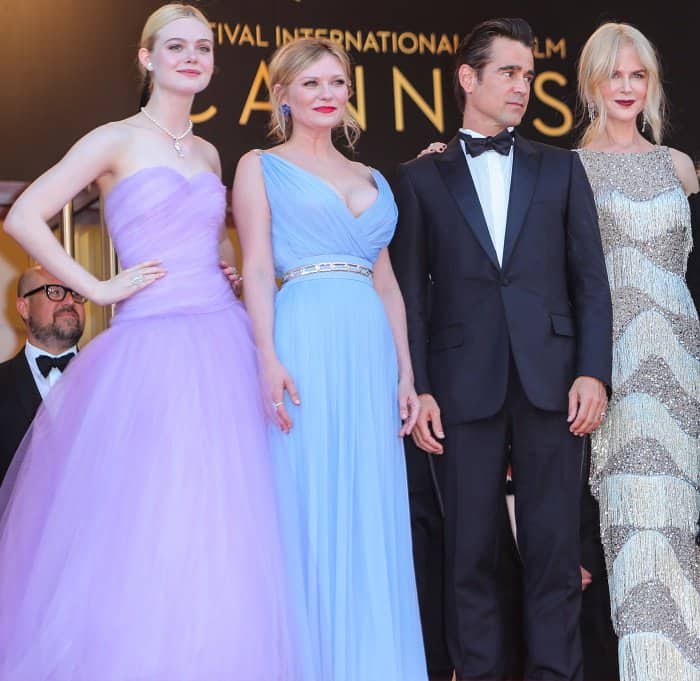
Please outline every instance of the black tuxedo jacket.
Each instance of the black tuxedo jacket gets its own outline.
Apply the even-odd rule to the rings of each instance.
[[[0,481],[4,476],[17,448],[33,419],[42,400],[34,380],[23,349],[13,358],[0,364]]]
[[[399,214],[397,230],[390,247],[392,262],[405,299],[412,359],[417,393],[433,393],[440,405],[444,423],[459,423],[488,417],[498,412],[505,399],[511,351],[525,392],[535,407],[551,411],[567,411],[570,384],[578,376],[592,376],[610,385],[612,342],[611,302],[593,195],[581,163],[574,152],[530,141],[516,134],[502,268],[499,264],[462,148],[455,137],[443,153],[424,156],[400,166],[394,188]]]

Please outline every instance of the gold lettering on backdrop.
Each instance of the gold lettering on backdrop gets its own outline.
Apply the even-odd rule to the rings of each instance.
[[[248,25],[244,25],[242,30],[240,39],[239,44],[241,45],[248,44],[255,47],[255,42],[253,34]]]
[[[536,36],[533,40],[533,54],[535,58],[536,59],[540,59],[545,57],[544,53],[540,51],[539,40]]]
[[[204,111],[200,113],[191,113],[190,118],[194,124],[203,123],[213,118],[218,112],[217,107],[212,105]]]
[[[279,46],[288,42],[295,39],[296,35],[292,32],[285,28],[277,26],[275,31],[276,35],[276,46]]]
[[[255,47],[269,47],[270,43],[263,35],[263,30],[261,24],[250,25],[237,23],[232,26],[227,22],[211,22],[210,25],[216,36],[218,44],[222,45],[226,43],[232,46],[240,46],[249,45]]]
[[[354,70],[354,86],[356,106],[348,101],[348,108],[353,117],[356,119],[363,131],[367,131],[367,123],[366,100],[365,86],[364,67],[357,65]]]
[[[331,29],[329,32],[329,39],[339,44],[343,45],[343,40],[344,32],[340,29]]]
[[[533,42],[533,53],[536,59],[552,58],[556,54],[558,54],[562,60],[566,58],[566,40],[563,38],[556,42],[547,36],[544,42],[544,49],[542,48],[540,39],[536,37]]]
[[[335,27],[287,27],[276,24],[270,33],[263,24],[232,23],[218,21],[210,23],[218,44],[231,47],[268,48],[265,57],[269,57],[270,50],[299,37],[318,37],[327,38],[339,44],[348,52],[380,54],[425,55],[455,54],[462,37],[456,33],[427,33],[381,29],[371,30],[354,30]],[[392,65],[392,76],[395,130],[404,132],[406,97],[411,101],[439,132],[444,132],[443,82],[440,68],[432,68],[432,105],[426,92],[421,94],[397,66]],[[533,95],[546,107],[553,110],[552,118],[555,122],[561,117],[561,122],[555,125],[545,122],[541,116],[533,119],[533,127],[542,134],[551,137],[560,137],[570,132],[573,126],[573,112],[565,101],[558,98],[548,90],[567,87],[567,79],[561,72],[550,70],[538,74],[533,85]],[[267,62],[260,60],[240,115],[239,123],[247,126],[254,111],[269,112],[271,107],[268,100],[269,78]],[[354,96],[347,106],[363,130],[368,130],[368,122],[365,68],[360,65],[354,65]],[[568,52],[566,39],[546,37],[534,39],[533,53],[537,60],[558,59],[565,62]],[[191,115],[193,123],[203,123],[218,115],[217,106],[211,105],[203,111]]]
[[[269,41],[263,39],[262,34],[261,27],[258,23],[256,26],[256,45],[260,47],[269,47]]]
[[[376,53],[380,53],[380,48],[375,36],[373,32],[369,32],[363,45],[363,52],[367,52],[371,51]]]
[[[573,122],[573,116],[571,111],[565,102],[559,100],[547,93],[544,88],[545,83],[551,81],[562,87],[566,85],[567,81],[566,77],[559,73],[554,71],[544,71],[536,76],[533,89],[538,99],[544,104],[556,110],[562,117],[562,123],[558,126],[551,126],[545,123],[537,116],[533,121],[533,125],[538,132],[551,137],[559,137],[565,135],[571,130]]]
[[[453,54],[461,40],[459,34],[447,34],[404,32],[399,33],[388,30],[346,30],[338,28],[324,28],[301,27],[289,28],[278,25],[274,29],[274,38],[275,46],[280,46],[300,37],[328,38],[339,44],[348,52],[384,54],[413,54],[417,53],[438,55],[444,53]],[[244,41],[242,35],[235,40],[229,39],[229,44],[250,44],[249,40]],[[257,46],[262,46],[262,33],[256,36]],[[219,42],[222,42],[222,32],[220,27],[219,34]],[[228,28],[229,33],[233,34],[236,30]],[[245,25],[239,29],[245,31]]]
[[[232,32],[232,30],[227,22],[224,26],[224,30],[226,34],[228,40],[231,45],[235,45],[237,41],[238,35],[240,31],[240,24],[236,24]]]
[[[361,32],[358,30],[354,36],[351,31],[345,31],[344,40],[345,38],[345,43],[344,48],[348,51],[353,50],[360,51],[362,42],[361,39]]]
[[[446,53],[450,54],[456,51],[456,47],[459,43],[459,39],[456,35],[454,38],[456,40],[454,49],[453,49],[449,36],[443,34],[440,38],[435,54],[439,54]]]
[[[405,32],[399,35],[398,42],[400,52],[404,54],[412,54],[416,52],[418,48],[418,38],[415,33]]]
[[[405,123],[403,97],[404,91],[439,132],[444,132],[444,117],[441,72],[438,68],[432,69],[433,83],[434,109],[431,109],[429,105],[397,67],[392,66],[395,122],[395,129],[400,132],[405,131]]]
[[[299,37],[326,37],[340,44],[348,51],[403,54],[455,54],[461,39],[460,34],[410,32],[412,31],[397,32],[385,29],[369,30],[352,30],[324,27],[287,27],[276,25],[273,31],[274,36],[273,45],[277,47]],[[237,23],[232,25],[227,22],[216,21],[210,23],[219,45],[248,46],[261,48],[270,47],[271,42],[265,35],[262,24]],[[565,38],[553,39],[549,36],[543,39],[535,37],[533,45],[534,56],[538,59],[549,59],[557,56],[563,60],[567,58],[567,46]]]
[[[389,39],[391,36],[391,32],[387,30],[381,30],[376,32],[377,37],[381,42],[381,52],[385,53],[389,51],[388,44]]]
[[[546,38],[546,52],[548,57],[552,56],[555,54],[559,54],[562,59],[566,59],[566,42],[564,38],[560,39],[556,44],[550,38]]]
[[[423,34],[418,34],[419,53],[423,54],[427,51],[432,54],[435,54],[437,48],[436,35],[432,32],[429,37]]]
[[[269,79],[269,74],[266,62],[261,60],[256,73],[238,123],[245,126],[248,122],[252,111],[271,111],[271,106],[267,97],[263,100],[257,98],[263,85],[269,93],[270,86]]]

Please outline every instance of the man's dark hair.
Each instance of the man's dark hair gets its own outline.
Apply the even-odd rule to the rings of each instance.
[[[496,38],[501,37],[520,42],[531,50],[533,45],[533,36],[531,27],[526,21],[520,18],[499,18],[485,21],[479,24],[460,42],[455,55],[455,65],[453,77],[454,93],[460,112],[464,111],[466,97],[459,80],[459,69],[464,64],[471,66],[476,72],[480,80],[483,67],[489,62],[492,43]]]

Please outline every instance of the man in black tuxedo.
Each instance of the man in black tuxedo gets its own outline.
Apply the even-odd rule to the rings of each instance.
[[[27,341],[24,348],[10,360],[0,364],[0,480],[4,477],[19,443],[27,430],[41,402],[77,350],[76,345],[83,333],[85,317],[84,298],[74,293],[40,266],[25,271],[18,281],[16,307],[27,328]]]
[[[522,19],[500,19],[481,23],[462,41],[456,54],[455,92],[463,111],[463,128],[441,155],[427,155],[402,165],[394,187],[400,218],[391,249],[392,261],[405,299],[415,380],[422,410],[413,437],[419,448],[439,456],[433,458],[445,514],[445,616],[449,654],[458,679],[502,679],[505,641],[498,581],[506,467],[510,458],[515,484],[519,549],[523,563],[523,614],[527,680],[581,680],[579,617],[581,592],[579,518],[584,435],[595,429],[604,419],[611,368],[611,302],[592,193],[577,155],[569,151],[529,141],[514,131],[524,115],[534,74],[531,28]]]

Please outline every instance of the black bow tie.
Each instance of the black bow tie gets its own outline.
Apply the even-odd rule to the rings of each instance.
[[[76,353],[70,352],[58,357],[54,357],[46,355],[41,355],[36,358],[36,363],[41,373],[46,378],[52,369],[52,368],[56,368],[63,372],[66,367],[75,354]]]
[[[493,150],[502,155],[508,155],[513,143],[513,133],[506,128],[495,136],[482,138],[475,138],[462,131],[459,131],[459,137],[464,141],[467,153],[473,157],[477,157],[487,150]]]

